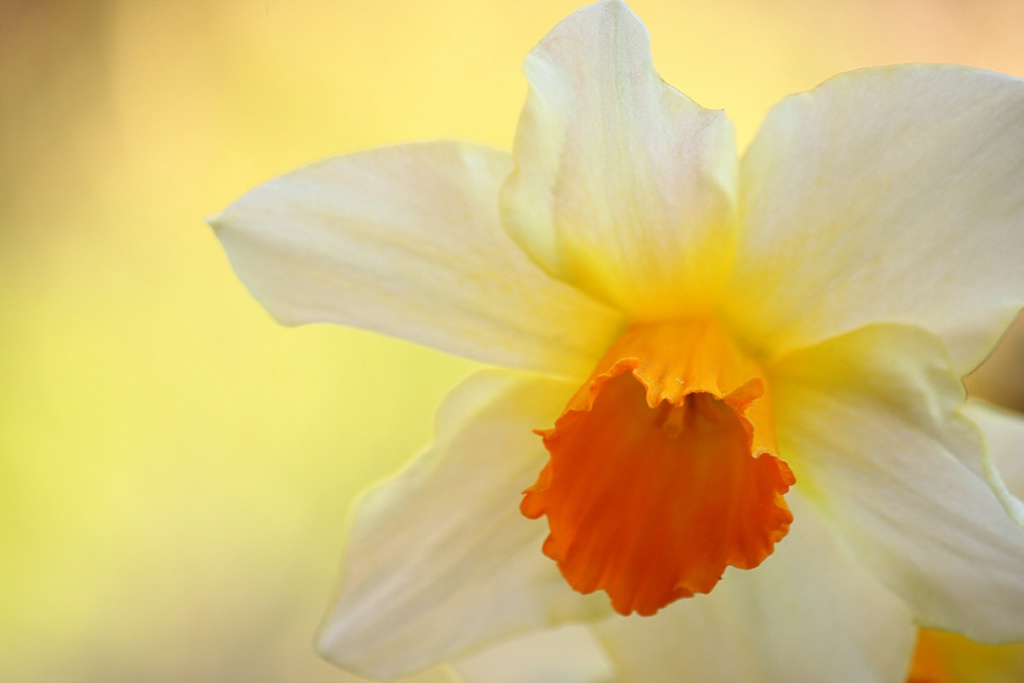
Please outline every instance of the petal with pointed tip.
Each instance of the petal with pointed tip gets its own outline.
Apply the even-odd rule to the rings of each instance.
[[[705,110],[661,80],[653,68],[647,29],[620,0],[605,0],[579,10],[559,24],[527,57],[524,67],[531,88],[518,129],[514,150],[517,165],[502,192],[502,217],[510,233],[546,271],[639,318],[698,316],[710,309],[726,276],[736,236],[734,203],[737,161],[733,127],[722,111]]]
[[[490,363],[569,376],[586,373],[618,326],[618,317],[583,294],[547,276],[529,260],[502,230],[498,214],[498,187],[512,167],[509,154],[465,143],[438,142],[395,146],[334,158],[294,171],[254,189],[211,220],[237,272],[256,297],[283,323],[331,322],[366,328]]]

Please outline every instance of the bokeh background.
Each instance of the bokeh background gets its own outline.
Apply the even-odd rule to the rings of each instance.
[[[526,51],[581,0],[335,0],[0,0],[0,681],[137,681],[356,681],[315,657],[312,637],[334,588],[347,508],[357,492],[396,469],[430,437],[432,408],[473,364],[368,333],[325,326],[288,329],[277,326],[240,286],[204,220],[262,180],[322,157],[387,143],[439,137],[464,138],[508,148],[526,87],[518,66]],[[745,146],[769,106],[787,93],[808,89],[834,73],[862,66],[909,61],[958,62],[1024,76],[1024,3],[1013,0],[636,0],[630,4],[650,27],[656,64],[665,78],[706,106],[729,110]],[[1019,331],[972,389],[1018,407],[1024,403],[1024,346]],[[446,680],[442,671],[422,680]]]

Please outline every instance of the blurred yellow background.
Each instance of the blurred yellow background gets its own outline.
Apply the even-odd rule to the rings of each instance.
[[[204,219],[262,180],[320,158],[380,144],[452,136],[509,148],[526,86],[518,66],[529,48],[580,0],[387,0],[372,2],[292,0],[0,0],[0,625],[0,681],[355,681],[316,658],[311,639],[334,588],[347,507],[355,493],[394,470],[428,440],[435,403],[474,365],[367,333],[333,327],[281,328],[243,291]],[[651,29],[656,64],[664,78],[706,106],[729,110],[746,145],[768,107],[787,93],[808,89],[836,72],[869,65],[909,61],[958,62],[1024,76],[1024,4],[1013,0],[635,0],[630,4]],[[1003,350],[1008,363],[1021,362],[1024,343]],[[1001,399],[1021,402],[1024,383],[1018,381]]]

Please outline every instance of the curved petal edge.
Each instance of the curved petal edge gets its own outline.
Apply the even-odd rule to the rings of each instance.
[[[320,631],[318,649],[324,657],[357,674],[389,681],[517,636],[575,620],[585,620],[606,615],[610,609],[599,596],[581,596],[570,589],[540,549],[546,528],[524,518],[517,508],[522,491],[546,462],[546,451],[533,429],[553,419],[573,388],[568,383],[485,370],[457,387],[438,410],[436,442],[398,475],[368,492],[353,508],[338,596]]]
[[[944,339],[958,375],[966,375],[984,359],[1024,303],[1024,113],[1024,79],[961,66],[909,65],[865,69],[836,76],[810,92],[788,97],[771,110],[741,162],[740,210],[743,235],[725,304],[746,338],[775,357],[875,323],[915,324]]]
[[[514,143],[516,167],[502,190],[502,216],[509,233],[539,265],[554,276],[637,318],[701,315],[713,304],[728,274],[736,239],[735,200],[738,163],[732,124],[723,112],[704,109],[664,82],[654,70],[646,27],[622,1],[607,0],[582,8],[563,21],[529,54],[523,67],[531,87]]]
[[[1024,527],[1024,503],[1020,496],[1024,495],[1024,416],[990,406],[980,401],[969,401],[963,412],[977,424],[984,437],[986,446],[982,456],[982,466],[985,477],[999,501],[1012,519]],[[1008,476],[1004,478],[1001,469],[1007,470]]]
[[[502,230],[498,213],[498,188],[512,167],[510,154],[467,143],[442,141],[386,147],[329,159],[295,171],[255,188],[210,221],[241,279],[275,317],[285,323],[331,322],[369,329],[496,365],[566,376],[583,375],[619,326],[619,316],[580,292],[554,280],[537,268]]]

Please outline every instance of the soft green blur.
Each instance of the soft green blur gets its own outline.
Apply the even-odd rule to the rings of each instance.
[[[0,598],[0,681],[352,681],[315,657],[310,642],[335,585],[346,511],[355,493],[397,468],[430,437],[432,408],[473,364],[362,332],[324,326],[290,329],[277,326],[237,281],[204,219],[264,179],[323,157],[385,143],[456,136],[508,148],[526,86],[518,67],[527,50],[579,2],[562,0],[245,1],[13,0],[0,3]],[[650,27],[656,63],[665,78],[706,106],[728,109],[745,145],[768,107],[786,93],[807,89],[834,73],[865,65],[912,61],[953,61],[1024,75],[1023,9],[1015,0],[982,1],[636,0],[631,4]]]

